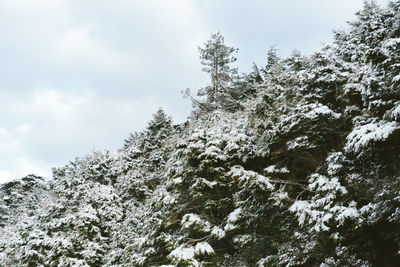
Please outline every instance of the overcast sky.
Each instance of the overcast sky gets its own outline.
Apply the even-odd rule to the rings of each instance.
[[[209,79],[201,70],[197,47],[205,42],[211,34],[220,31],[225,37],[226,44],[239,48],[237,67],[243,72],[249,71],[253,61],[260,66],[265,64],[267,50],[275,44],[280,56],[287,56],[295,48],[308,56],[332,39],[332,29],[346,29],[346,22],[355,18],[354,13],[362,7],[362,0],[145,0],[0,0],[0,183],[32,173],[51,177],[51,167],[64,165],[77,156],[82,156],[95,149],[119,149],[129,133],[142,130],[159,107],[163,107],[176,123],[183,122],[190,113],[191,104],[183,99],[180,92],[186,88],[195,90],[206,85]],[[387,0],[379,0],[383,6]]]

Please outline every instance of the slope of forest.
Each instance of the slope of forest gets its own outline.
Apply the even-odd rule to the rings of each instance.
[[[192,120],[180,125],[173,125],[169,116],[161,109],[157,112],[144,131],[132,134],[118,152],[96,151],[53,170],[54,179],[48,183],[34,174],[0,186],[0,266],[325,266],[399,266],[400,255],[400,1],[393,1],[384,9],[368,1],[347,30],[334,32],[334,42],[307,58],[296,51],[286,59],[279,59],[273,49],[269,50],[266,67],[257,67],[249,74],[237,75],[223,85],[223,92],[210,96],[203,102],[193,99],[196,108]]]

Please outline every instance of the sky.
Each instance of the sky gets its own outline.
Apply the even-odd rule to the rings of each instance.
[[[248,72],[253,62],[260,66],[265,64],[267,51],[272,46],[276,47],[280,56],[288,56],[295,48],[306,55],[310,55],[332,40],[332,30],[347,29],[346,21],[355,20],[354,13],[362,7],[363,0],[145,0],[0,0],[0,184],[33,173],[51,179],[51,167],[59,167],[94,150],[108,149],[115,151],[122,147],[123,141],[131,132],[142,131],[160,106],[178,123],[184,122],[190,113],[191,103],[182,97],[181,91],[190,88],[194,91],[207,85],[209,78],[201,70],[198,49],[212,34],[220,31],[225,38],[226,44],[239,48],[236,65],[241,72]],[[386,0],[378,0],[379,5],[386,5]]]

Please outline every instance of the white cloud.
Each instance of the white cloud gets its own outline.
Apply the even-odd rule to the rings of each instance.
[[[66,0],[37,0],[33,1],[29,0],[2,0],[1,3],[3,8],[7,8],[8,11],[14,11],[24,15],[33,13],[35,14],[39,12],[41,15],[45,13],[49,13],[45,11],[58,9],[67,7],[66,6],[67,2]]]
[[[4,101],[0,109],[11,111],[17,125],[0,128],[0,170],[4,181],[4,177],[15,178],[24,176],[31,173],[49,176],[51,167],[60,166],[75,158],[90,152],[93,148],[102,149],[117,149],[121,147],[124,139],[128,137],[129,133],[144,128],[147,121],[151,119],[151,114],[155,113],[156,107],[161,106],[161,99],[154,97],[136,100],[130,99],[105,99],[92,93],[84,93],[78,94],[68,93],[55,89],[36,91],[24,99],[16,98],[9,98]]]
[[[202,72],[198,67],[197,44],[208,35],[203,14],[195,0],[167,0],[131,1],[117,0],[112,2],[106,1],[43,0],[37,1],[21,0],[15,1],[7,0],[0,2],[0,34],[2,38],[0,53],[2,60],[0,64],[0,77],[3,81],[0,90],[8,84],[19,90],[27,91],[37,87],[63,87],[67,84],[85,90],[116,91],[117,97],[121,94],[136,96],[146,90],[152,93],[160,89],[161,80],[163,80],[163,87],[183,76],[182,81],[201,81],[197,75]],[[182,88],[169,87],[179,92]],[[154,80],[154,75],[158,75],[159,81]]]
[[[4,128],[0,128],[0,154],[4,154],[13,155],[13,152],[19,149],[20,149],[20,143],[12,134],[8,129]]]
[[[16,177],[23,177],[29,174],[33,174],[37,175],[42,176],[48,180],[51,176],[51,170],[47,168],[45,169],[41,167],[40,168],[36,162],[32,162],[31,159],[22,156],[16,158],[13,165],[13,178]]]
[[[33,174],[41,176],[47,179],[51,179],[51,171],[49,168],[45,168],[39,167],[36,162],[32,162],[29,158],[23,157],[19,157],[13,159],[7,167],[7,169],[0,168],[0,184],[3,183],[8,182],[12,180],[17,178],[21,178],[29,174]]]
[[[28,174],[34,174],[41,175],[45,177],[50,177],[50,169],[45,169],[38,166],[37,162],[33,162],[25,153],[24,149],[23,144],[20,139],[21,135],[26,134],[30,127],[26,125],[22,125],[14,129],[0,128],[0,183],[4,183],[18,177],[22,177]]]
[[[127,75],[127,69],[131,73],[140,73],[140,65],[143,64],[140,59],[140,55],[136,55],[128,51],[120,51],[111,47],[106,41],[95,38],[93,32],[96,25],[92,23],[91,24],[83,25],[77,28],[70,29],[56,38],[54,45],[54,51],[53,58],[55,62],[72,68],[77,67],[80,69],[89,69],[94,70],[99,73],[107,73],[108,76],[111,73],[116,73],[120,75]]]
[[[12,173],[6,170],[0,170],[0,184],[3,183],[10,181],[12,177],[15,177]]]

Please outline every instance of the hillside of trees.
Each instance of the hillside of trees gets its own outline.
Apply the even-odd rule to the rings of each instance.
[[[288,58],[280,58],[273,47],[267,52],[265,66],[253,66],[251,73],[241,74],[232,66],[238,49],[226,45],[220,33],[213,34],[209,41],[199,47],[200,59],[205,71],[210,75],[210,84],[194,95],[188,90],[183,94],[193,102],[193,113],[186,123],[175,125],[165,111],[159,109],[143,131],[131,134],[118,151],[95,151],[84,157],[77,158],[64,167],[53,169],[52,181],[33,175],[0,185],[0,266],[292,266],[368,266],[387,267],[398,266],[400,261],[400,0],[395,0],[383,8],[368,0],[345,31],[334,31],[334,41],[308,57],[295,50]]]

